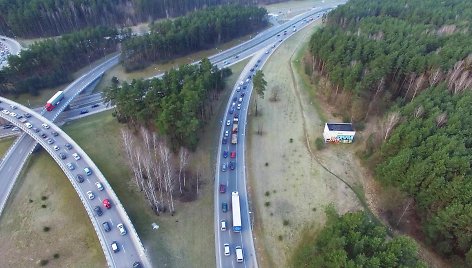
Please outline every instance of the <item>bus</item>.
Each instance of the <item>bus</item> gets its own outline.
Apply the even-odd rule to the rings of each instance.
[[[232,192],[232,204],[233,224],[233,231],[236,232],[241,232],[242,227],[241,226],[241,221],[240,204],[239,193],[235,191],[236,192]]]

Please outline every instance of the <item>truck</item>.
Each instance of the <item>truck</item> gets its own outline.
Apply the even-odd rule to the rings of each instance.
[[[63,91],[58,91],[48,100],[45,106],[46,110],[48,111],[52,111],[60,102],[64,97],[64,95]]]
[[[237,143],[237,133],[232,133],[231,138],[231,143],[234,145],[238,144]]]
[[[238,131],[238,118],[234,118],[233,120],[232,133],[237,133]]]
[[[241,222],[240,203],[239,194],[236,190],[235,192],[232,192],[232,204],[233,224],[233,231],[236,232],[241,232],[242,226],[241,227]]]

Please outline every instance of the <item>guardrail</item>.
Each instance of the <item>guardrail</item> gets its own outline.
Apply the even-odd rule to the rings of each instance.
[[[112,200],[119,215],[130,232],[129,236],[139,254],[144,267],[151,267],[151,265],[143,245],[130,219],[121,203],[110,185],[104,176],[95,164],[75,141],[71,138],[51,121],[34,111],[20,104],[14,102],[0,96],[1,101],[11,105],[15,105],[20,109],[29,113],[43,122],[49,125],[51,129],[55,131],[69,142],[82,156],[97,177],[100,182],[105,185],[105,190]],[[0,117],[4,118],[18,127],[35,140],[42,145],[58,164],[67,176],[72,185],[76,191],[87,212],[99,239],[101,245],[108,264],[111,267],[116,267],[109,248],[105,243],[103,239],[103,231],[98,227],[99,225],[93,214],[89,204],[82,191],[80,191],[72,173],[68,169],[65,164],[55,153],[48,144],[29,129],[22,123],[17,121],[16,119],[0,112]],[[58,117],[59,113],[57,113],[54,117]],[[62,107],[68,106],[67,104]]]

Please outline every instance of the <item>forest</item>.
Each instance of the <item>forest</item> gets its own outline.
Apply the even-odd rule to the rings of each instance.
[[[116,106],[114,114],[120,122],[127,123],[133,127],[144,126],[156,130],[158,134],[167,138],[167,142],[173,151],[183,147],[192,150],[196,148],[198,141],[198,134],[213,112],[213,100],[218,97],[218,92],[224,89],[226,77],[232,72],[228,69],[220,70],[207,59],[203,59],[198,65],[182,65],[177,69],[173,69],[165,74],[162,78],[156,78],[148,80],[134,80],[130,83],[124,82],[120,83],[115,78],[112,86],[104,91],[104,95],[107,101]]]
[[[117,50],[117,45],[119,41],[116,37],[118,33],[115,29],[103,27],[98,27],[94,28],[86,28],[84,30],[65,35],[59,38],[52,38],[42,41],[34,43],[30,48],[20,52],[19,56],[11,55],[8,60],[10,65],[0,71],[0,93],[17,94],[25,92],[35,95],[43,88],[52,87],[68,82],[72,80],[72,73],[98,59],[103,57],[108,54]]]
[[[184,15],[189,12],[213,6],[233,4],[250,5],[281,2],[285,0],[181,0],[177,1],[161,0],[118,0],[114,1],[98,0],[58,0],[54,1],[46,0],[0,0],[0,34],[14,37],[17,36],[26,38],[39,37],[49,37],[80,30],[87,27],[105,26],[112,27],[128,27],[142,22],[147,23],[164,18],[168,19]]]
[[[413,200],[411,207],[419,223],[419,232],[414,234],[446,257],[463,266],[472,266],[472,196],[472,169],[472,129],[468,123],[471,119],[472,95],[472,36],[471,32],[472,2],[463,0],[440,1],[436,0],[404,0],[382,1],[352,0],[325,16],[326,27],[313,34],[305,60],[305,71],[320,87],[320,96],[325,98],[327,102],[337,107],[344,120],[360,124],[373,117],[381,118],[375,132],[367,139],[364,155],[369,166],[373,168],[377,179],[386,186],[399,189]]]
[[[388,237],[385,227],[379,225],[369,218],[367,213],[362,211],[354,212],[349,212],[341,216],[337,214],[333,207],[326,208],[327,220],[325,227],[317,234],[316,238],[300,245],[296,252],[292,257],[291,263],[291,267],[297,267],[316,268],[323,267],[327,268],[350,267],[377,267],[381,268],[404,267],[426,267],[426,265],[417,258],[417,249],[413,240],[403,236],[399,236],[392,238]]]
[[[143,68],[154,62],[162,62],[178,56],[182,56],[199,50],[212,48],[219,44],[226,42],[233,39],[256,31],[267,25],[267,10],[253,6],[228,5],[226,6],[214,7],[194,12],[174,20],[166,20],[156,23],[150,25],[151,32],[148,34],[131,38],[123,42],[121,60],[126,71],[130,71]]]

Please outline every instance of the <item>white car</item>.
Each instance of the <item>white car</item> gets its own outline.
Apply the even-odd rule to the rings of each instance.
[[[57,151],[61,148],[60,147],[56,145],[52,148],[56,151]]]
[[[87,194],[88,198],[91,200],[95,198],[95,197],[92,191],[88,191]]]
[[[240,102],[237,106],[237,110],[240,110],[241,108],[241,104]]]
[[[48,129],[50,128],[49,125],[48,125],[45,123],[43,123],[42,126],[43,128]]]
[[[66,166],[67,166],[69,170],[74,170],[75,168],[75,166],[71,163],[67,163]]]
[[[228,137],[229,136],[229,132],[227,129],[224,134],[225,137]]]
[[[224,254],[225,256],[229,256],[230,254],[230,249],[229,244],[225,243],[227,244],[224,244]]]
[[[17,114],[13,112],[10,112],[9,115],[13,117],[16,117]]]
[[[31,129],[33,127],[31,123],[27,122],[26,121],[25,126],[29,129]]]
[[[3,111],[2,109],[2,113],[6,114],[7,116],[10,112],[9,111],[4,109]]]
[[[17,127],[15,127],[11,129],[13,130],[11,131],[17,131],[21,130]]]
[[[95,184],[98,190],[102,191],[104,189],[102,184],[100,182],[96,182]]]
[[[13,105],[10,105],[10,106],[13,110],[17,109],[17,106]]]
[[[127,232],[123,224],[121,223],[117,225],[117,227],[119,230],[121,235],[126,235],[127,233]]]
[[[75,153],[71,155],[73,156],[75,160],[80,160],[81,159],[80,155],[77,154],[79,153]]]
[[[231,122],[231,120],[227,120],[226,123],[227,126],[230,126]]]
[[[226,220],[221,220],[221,231],[226,231],[227,229],[226,224],[227,226],[227,224]]]

